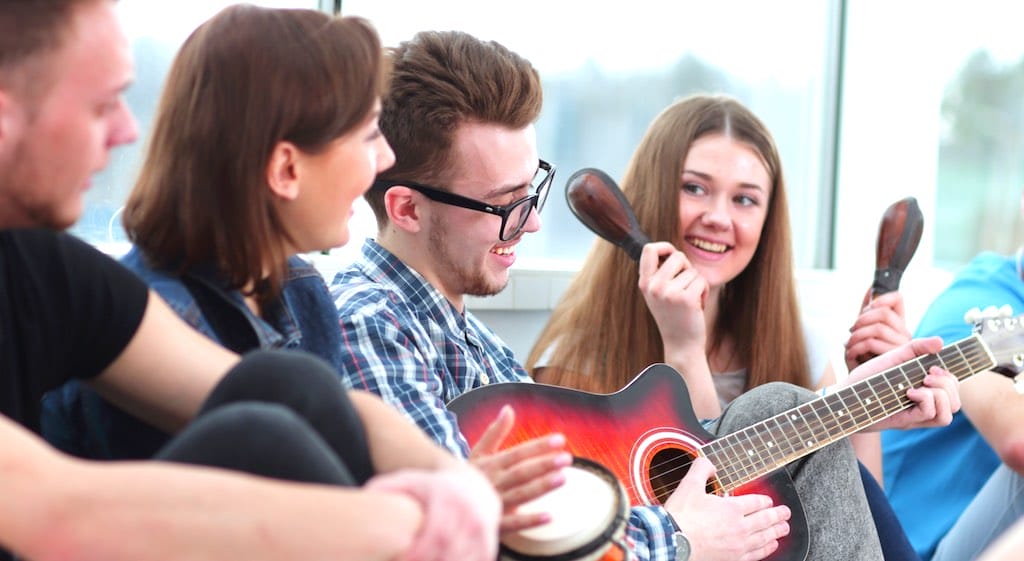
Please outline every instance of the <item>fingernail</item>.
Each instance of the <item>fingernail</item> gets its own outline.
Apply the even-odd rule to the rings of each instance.
[[[548,480],[549,482],[549,487],[554,488],[560,486],[565,483],[566,479],[563,472],[559,471],[559,472],[550,476]]]
[[[554,448],[565,446],[564,445],[566,441],[564,435],[560,433],[556,433],[551,436],[548,441],[549,445]]]
[[[558,467],[566,467],[572,464],[573,459],[571,454],[567,452],[563,452],[555,456],[553,460],[553,464]]]

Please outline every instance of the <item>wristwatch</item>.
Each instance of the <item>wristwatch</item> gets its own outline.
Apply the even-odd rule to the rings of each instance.
[[[682,531],[677,529],[674,533],[673,537],[675,544],[675,561],[690,561],[691,549],[690,542],[686,536]]]
[[[674,530],[673,535],[673,539],[675,547],[675,561],[689,561],[691,554],[691,545],[687,537],[683,532],[673,516],[665,510]]]

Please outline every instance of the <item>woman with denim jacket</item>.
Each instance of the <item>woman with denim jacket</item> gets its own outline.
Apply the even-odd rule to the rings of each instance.
[[[122,221],[134,247],[121,261],[144,279],[188,324],[237,353],[257,348],[295,348],[309,351],[337,365],[342,346],[334,306],[322,277],[299,254],[343,245],[349,238],[348,224],[353,202],[369,187],[377,173],[393,165],[394,155],[376,124],[386,67],[375,30],[359,18],[326,18],[312,11],[265,10],[249,7],[227,10],[216,18],[216,25],[203,25],[187,40],[171,66],[139,177],[127,201]],[[44,397],[43,433],[51,442],[68,452],[97,459],[149,458],[166,440],[167,435],[125,413],[83,386],[72,383]]]

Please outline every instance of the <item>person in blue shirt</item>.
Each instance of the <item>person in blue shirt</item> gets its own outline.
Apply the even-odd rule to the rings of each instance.
[[[882,434],[884,484],[885,490],[913,545],[923,559],[943,560],[970,559],[1024,511],[1021,476],[1024,471],[1024,399],[1014,390],[1012,382],[995,373],[981,373],[961,383],[962,409],[947,427],[906,431],[887,431]],[[1021,275],[1021,254],[1006,256],[984,251],[957,273],[950,286],[934,300],[917,326],[915,336],[939,335],[948,344],[970,335],[974,326],[964,318],[969,309],[1009,306],[1015,314],[1024,313],[1024,282]]]

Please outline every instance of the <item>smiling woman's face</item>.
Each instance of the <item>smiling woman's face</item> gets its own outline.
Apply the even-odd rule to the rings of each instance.
[[[684,161],[679,199],[680,240],[676,243],[712,287],[721,286],[738,276],[749,264],[757,248],[766,218],[772,182],[768,169],[758,152],[749,145],[720,134],[701,137],[692,143]]]

